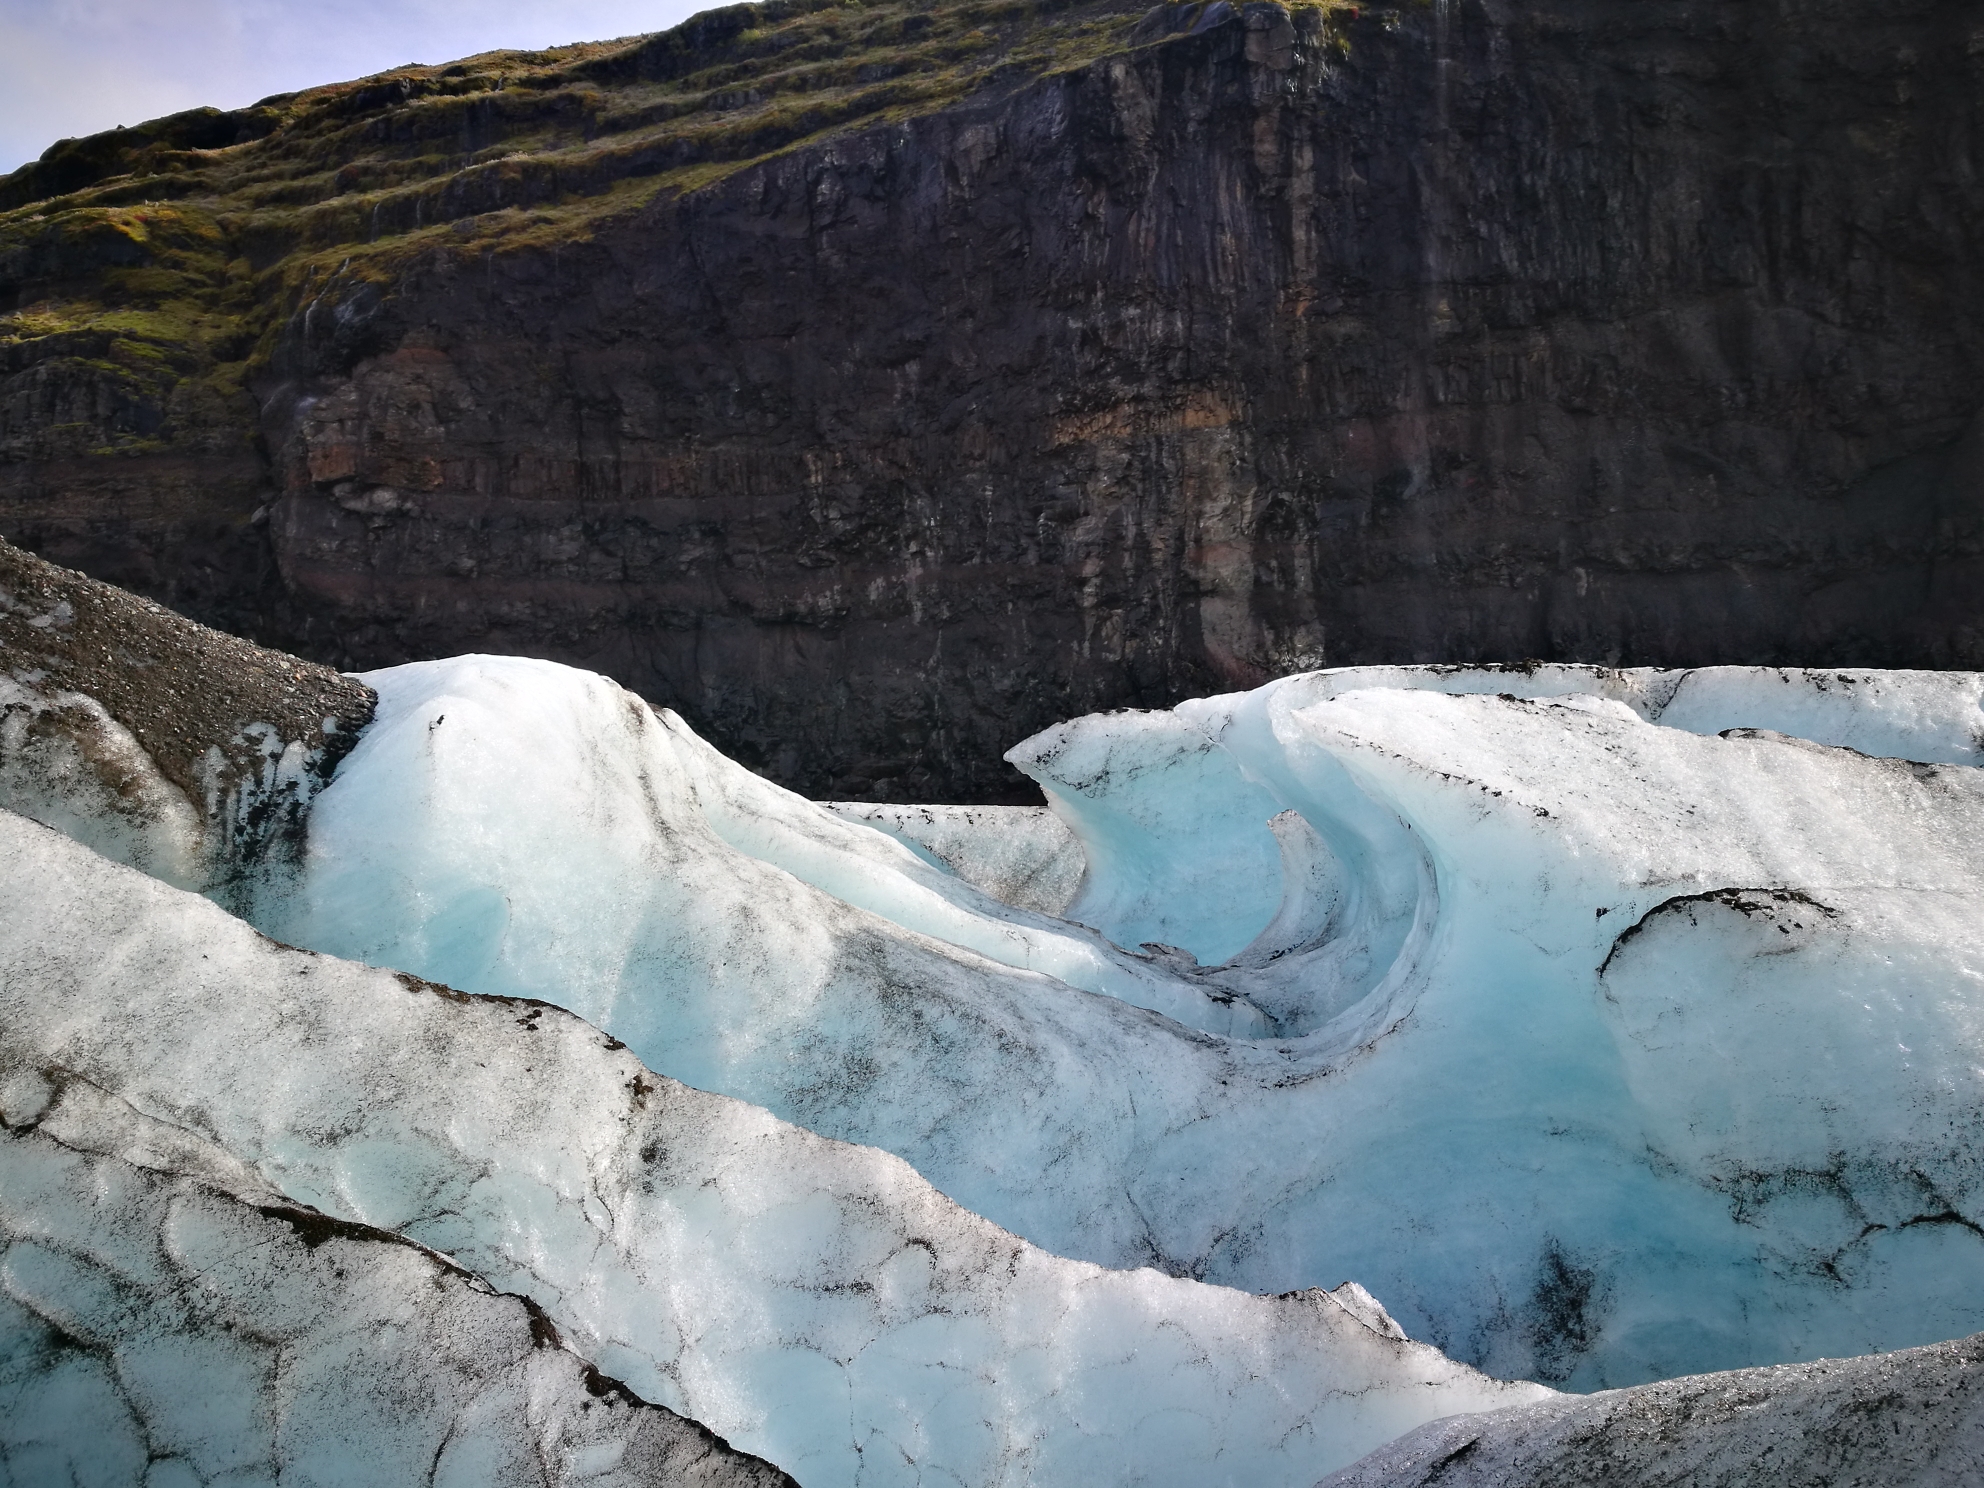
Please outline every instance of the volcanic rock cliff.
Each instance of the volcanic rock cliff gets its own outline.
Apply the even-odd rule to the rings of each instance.
[[[344,667],[476,649],[540,654],[597,668],[685,714],[719,745],[805,792],[888,799],[1018,798],[1000,751],[1053,718],[1253,683],[1297,667],[1387,659],[1984,666],[1984,138],[1984,18],[1960,0],[1487,0],[1287,9],[1211,6],[883,5],[731,7],[651,38],[421,69],[60,145],[0,185],[0,533],[212,622]]]

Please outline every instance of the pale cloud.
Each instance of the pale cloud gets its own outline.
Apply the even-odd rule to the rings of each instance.
[[[532,48],[655,31],[706,7],[708,0],[555,0],[353,0],[333,5],[307,0],[0,0],[0,172],[35,158],[58,138],[83,135],[202,105],[238,108],[268,95],[375,73],[408,62],[439,63],[497,48]]]

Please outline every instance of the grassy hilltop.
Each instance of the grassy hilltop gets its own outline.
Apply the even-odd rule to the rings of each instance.
[[[1128,44],[1145,8],[1112,3],[774,0],[712,10],[657,35],[526,52],[501,52],[273,97],[239,112],[200,109],[86,139],[64,141],[0,182],[0,377],[38,368],[44,384],[87,381],[91,416],[24,418],[0,419],[0,459],[157,452],[243,427],[246,374],[306,285],[331,270],[388,282],[406,261],[439,250],[470,256],[584,237],[600,223],[832,134],[931,111],[963,98],[1090,62]]]

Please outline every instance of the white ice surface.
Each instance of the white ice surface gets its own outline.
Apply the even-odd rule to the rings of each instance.
[[[1016,749],[1085,846],[1089,874],[1073,911],[1114,935],[1195,954],[1126,955],[1082,929],[1000,905],[888,838],[764,784],[606,682],[543,663],[469,658],[374,674],[381,716],[316,805],[304,893],[273,934],[479,990],[556,998],[627,1041],[654,1069],[763,1104],[820,1132],[888,1147],[966,1206],[1057,1252],[1275,1290],[1358,1279],[1419,1336],[1498,1371],[1591,1385],[1924,1342],[1984,1328],[1984,1074],[1984,797],[1974,768],[1905,764],[1738,730],[1786,727],[1922,760],[1972,758],[1979,679],[1935,674],[1504,672],[1393,668],[1314,674],[1171,711],[1077,719]],[[1228,1039],[1273,1018],[1281,1039]]]
[[[1907,670],[1773,668],[1730,666],[1672,669],[1615,669],[1571,664],[1539,663],[1520,666],[1370,666],[1334,669],[1288,679],[1319,699],[1349,691],[1391,688],[1459,694],[1502,694],[1533,699],[1585,694],[1621,702],[1649,721],[1703,735],[1733,729],[1765,729],[1873,755],[1934,763],[1984,765],[1984,673]]]
[[[828,802],[828,807],[842,816],[880,829],[994,898],[1019,907],[1054,915],[1064,914],[1080,887],[1086,862],[1079,843],[1059,817],[1045,807],[1011,806],[901,805],[858,802]]]
[[[0,1115],[73,1153],[167,1170],[255,1197],[269,1191],[344,1219],[398,1231],[542,1306],[574,1350],[649,1399],[683,1412],[817,1488],[856,1484],[1306,1484],[1408,1427],[1439,1415],[1541,1396],[1534,1388],[1501,1386],[1399,1337],[1363,1294],[1259,1297],[1143,1271],[1111,1271],[1045,1254],[948,1201],[897,1157],[821,1138],[742,1103],[650,1075],[621,1044],[554,1007],[462,995],[406,976],[274,945],[206,901],[111,863],[19,817],[0,812],[0,901],[32,911],[0,917]],[[0,1210],[22,1212],[10,1168]],[[142,1248],[140,1223],[105,1241]],[[68,1281],[38,1293],[58,1306]]]
[[[783,1480],[768,1465],[728,1453],[697,1428],[601,1382],[515,1297],[500,1296],[433,1253],[381,1232],[332,1227],[264,1192],[243,1197],[117,1157],[79,1153],[42,1132],[0,1131],[0,1483],[28,1485],[173,1485],[282,1483],[333,1488],[422,1483],[441,1488],[521,1488],[569,1483],[774,1488]]]
[[[136,739],[93,698],[0,674],[0,805],[34,818],[114,858],[182,887],[201,887],[208,879],[202,815],[184,793],[163,775]]]

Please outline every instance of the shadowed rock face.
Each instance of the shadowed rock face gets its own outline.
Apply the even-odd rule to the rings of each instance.
[[[1447,1419],[1429,1424],[1323,1480],[1318,1488],[1667,1488],[1744,1488],[1761,1482],[1795,1488],[1957,1488],[1984,1473],[1984,1336],[1886,1354],[1705,1375]]]
[[[194,484],[83,456],[0,470],[8,535],[309,655],[351,667],[475,649],[538,654],[593,667],[678,710],[720,747],[806,793],[855,799],[1022,799],[1000,752],[1054,718],[1254,683],[1292,668],[1383,660],[1984,665],[1983,199],[1976,182],[1984,29],[1958,0],[1731,6],[1711,0],[1443,0],[1386,13],[1160,8],[1127,52],[797,150],[554,241],[433,247],[381,282],[349,272],[308,283],[249,369],[265,484],[251,493],[240,443],[213,440],[214,491],[241,509],[136,556],[130,535]]]

